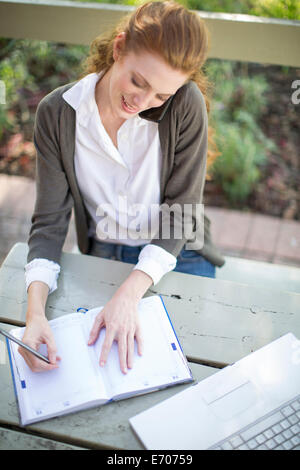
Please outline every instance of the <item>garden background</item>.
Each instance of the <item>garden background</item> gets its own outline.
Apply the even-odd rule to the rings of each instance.
[[[205,188],[204,203],[210,206],[224,207],[276,216],[293,220],[300,220],[300,161],[299,157],[300,137],[300,105],[292,101],[293,83],[300,78],[300,69],[291,67],[211,59],[207,59],[205,70],[211,81],[211,108],[209,119],[216,132],[215,137],[220,155],[211,169]],[[81,71],[81,65],[88,52],[88,47],[43,41],[0,38],[0,78],[5,84],[5,105],[0,105],[0,173],[24,176],[35,179],[35,152],[32,140],[34,118],[37,105],[43,96],[59,86],[77,79]],[[216,12],[239,13],[269,17],[300,20],[300,2],[296,0],[188,0],[179,2],[192,9]],[[98,2],[134,5],[145,3],[140,1]]]

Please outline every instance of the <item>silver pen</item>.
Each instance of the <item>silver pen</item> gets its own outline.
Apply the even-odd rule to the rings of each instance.
[[[24,343],[20,340],[13,336],[7,332],[1,329],[0,330],[0,334],[4,335],[6,337],[10,340],[16,343],[34,355],[38,358],[50,364],[50,363],[49,359],[45,356],[41,354]]]

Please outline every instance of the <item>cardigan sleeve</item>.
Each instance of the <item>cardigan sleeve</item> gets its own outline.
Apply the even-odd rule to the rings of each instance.
[[[150,243],[161,247],[177,257],[184,245],[189,242],[185,248],[201,250],[204,242],[204,212],[202,202],[203,193],[205,181],[208,140],[208,119],[204,97],[194,82],[193,86],[187,87],[185,99],[179,101],[180,105],[176,108],[176,102],[172,104],[176,111],[176,118],[178,122],[178,130],[175,138],[173,167],[164,189],[164,196],[160,208],[158,232]]]
[[[73,203],[73,199],[62,163],[59,141],[59,136],[60,116],[58,111],[59,107],[51,104],[54,98],[51,94],[43,98],[39,104],[36,113],[33,139],[36,151],[36,200],[33,215],[31,220],[32,224],[29,235],[28,243],[29,249],[27,260],[29,262],[36,258],[45,258],[56,263],[59,263],[64,242],[67,234]]]

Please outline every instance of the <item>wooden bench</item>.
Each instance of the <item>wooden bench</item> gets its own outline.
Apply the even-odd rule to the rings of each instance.
[[[165,303],[184,351],[189,361],[195,380],[199,381],[273,340],[290,331],[300,338],[300,294],[280,292],[227,281],[171,272],[163,278],[157,286],[150,288],[146,295],[162,294]],[[128,421],[130,417],[177,393],[189,385],[181,385],[150,394],[136,397],[96,408],[34,424],[23,429],[19,425],[18,411],[6,349],[0,342],[0,429],[9,448],[17,446],[17,442],[22,442],[30,448],[35,445],[50,446],[52,441],[79,448],[100,449],[142,449],[142,445],[133,432]],[[79,307],[91,308],[105,304],[132,269],[132,265],[116,261],[102,259],[79,254],[63,253],[61,261],[62,269],[57,290],[48,297],[46,312],[49,319],[73,312]],[[5,260],[0,270],[0,323],[21,326],[25,324],[27,301],[24,279],[24,266],[26,262],[27,244],[16,244]],[[26,432],[49,441],[28,443]],[[17,436],[12,431],[22,434]]]

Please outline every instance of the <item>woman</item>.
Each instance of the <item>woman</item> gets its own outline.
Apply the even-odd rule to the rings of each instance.
[[[24,341],[34,348],[46,342],[51,365],[43,363],[20,348],[20,352],[32,371],[50,370],[59,366],[54,339],[45,315],[45,306],[48,294],[55,290],[61,252],[67,231],[72,208],[74,207],[79,249],[83,253],[115,259],[136,264],[131,273],[98,315],[90,334],[89,345],[95,342],[102,327],[107,327],[99,365],[104,366],[113,342],[118,341],[120,367],[124,373],[133,366],[134,340],[137,341],[138,353],[142,355],[142,338],[138,318],[138,303],[150,286],[157,283],[163,275],[172,270],[214,277],[215,265],[221,266],[224,261],[210,241],[208,218],[203,225],[203,218],[199,212],[206,172],[206,153],[212,160],[216,154],[208,148],[208,118],[209,102],[206,95],[207,81],[201,70],[207,56],[208,38],[206,27],[200,18],[176,2],[146,2],[132,14],[125,17],[114,30],[93,40],[83,76],[77,81],[54,90],[42,100],[37,109],[34,136],[37,153],[37,197],[28,244],[29,248],[28,263],[25,267],[28,303]],[[137,216],[136,205],[143,208]],[[154,209],[149,217],[149,207]]]

